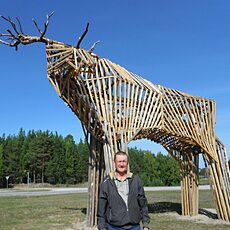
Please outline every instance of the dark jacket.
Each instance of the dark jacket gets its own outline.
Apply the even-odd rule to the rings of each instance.
[[[113,176],[114,174],[110,173],[110,175],[106,177],[103,183],[101,184],[99,197],[97,218],[98,222],[98,229],[107,229],[107,223],[116,226],[121,226],[139,224],[142,219],[143,227],[148,227],[150,220],[148,213],[147,200],[145,196],[144,190],[139,178],[139,177],[132,174],[130,178],[128,178],[129,187],[128,202],[128,208],[124,201],[118,192]]]

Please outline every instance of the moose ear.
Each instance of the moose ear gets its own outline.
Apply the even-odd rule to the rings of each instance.
[[[94,42],[94,43],[90,49],[87,51],[90,53],[92,53],[95,47],[100,41],[99,39],[98,41]]]
[[[23,32],[21,23],[18,17],[16,17],[16,23],[9,17],[1,16],[1,18],[8,22],[11,25],[12,29],[9,29],[5,30],[9,33],[4,34],[0,34],[0,37],[4,39],[2,40],[0,40],[0,43],[11,47],[15,47],[17,52],[18,48],[18,45],[22,44],[25,45],[30,44],[36,42],[41,42],[47,44],[48,42],[52,42],[53,41],[45,37],[45,35],[47,31],[51,16],[52,17],[54,13],[53,11],[51,14],[47,15],[47,20],[44,24],[44,30],[42,31],[39,27],[36,21],[33,18],[32,20],[37,30],[40,35],[38,36],[31,36]]]

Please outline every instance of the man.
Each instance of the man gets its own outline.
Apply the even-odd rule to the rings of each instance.
[[[140,230],[140,222],[142,219],[143,229],[148,230],[148,227],[150,220],[148,213],[147,200],[145,196],[144,190],[139,178],[128,171],[128,156],[124,151],[120,151],[115,154],[114,158],[115,168],[115,172],[111,172],[105,179],[100,188],[100,189],[97,218],[98,220],[98,230],[123,230],[127,229],[132,230]]]

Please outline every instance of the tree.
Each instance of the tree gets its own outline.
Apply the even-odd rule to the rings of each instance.
[[[144,180],[143,184],[144,183],[147,186],[151,186],[162,185],[160,182],[159,177],[159,173],[158,168],[159,168],[158,164],[159,164],[156,159],[154,155],[149,151],[144,151],[144,160],[142,176],[142,180]]]
[[[20,156],[21,152],[20,147],[18,140],[16,136],[11,136],[9,135],[6,139],[6,141],[4,147],[4,153],[3,153],[5,169],[5,174],[9,176],[10,176],[10,182],[13,183],[19,183],[20,181],[20,172],[19,174],[20,168],[20,163],[19,165],[20,160]]]
[[[50,135],[49,131],[44,132],[40,131],[38,133],[37,131],[36,146],[36,156],[38,163],[38,165],[37,165],[40,172],[39,171],[41,182],[42,183],[44,183],[45,179],[45,170],[50,157],[53,151],[53,147],[52,143],[50,139]]]
[[[51,183],[52,184],[58,184],[56,183],[62,184],[66,183],[66,177],[65,172],[66,174],[65,165],[65,152],[64,141],[62,136],[57,134],[57,131],[54,136],[53,134],[52,137],[52,141],[54,146],[54,150],[47,163],[46,172],[47,182]]]
[[[86,182],[88,179],[88,173],[89,155],[89,149],[87,144],[85,140],[84,143],[82,139],[81,138],[79,142],[77,145],[77,154],[75,160],[76,158],[75,171],[76,169],[75,173],[77,176],[77,183]]]
[[[3,146],[0,142],[0,187],[3,187],[3,183],[4,173],[4,166],[3,151]]]
[[[202,168],[199,172],[199,176],[207,177],[207,169],[206,168]]]
[[[23,161],[25,153],[26,153],[28,145],[27,147],[26,142],[26,136],[25,132],[21,127],[20,130],[17,136],[16,137],[18,145],[19,153],[20,151],[19,158],[19,175],[18,175],[20,179],[20,182],[22,182],[24,177],[28,176],[27,175],[27,172],[24,170],[25,166],[26,166],[24,161]]]
[[[76,179],[74,171],[75,171],[75,163],[76,163],[75,159],[76,149],[74,139],[72,135],[67,135],[64,140],[65,152],[65,166],[66,182],[72,184],[74,183]]]
[[[164,155],[160,152],[159,152],[156,157],[157,161],[159,162],[158,169],[160,173],[160,179],[163,184],[164,185],[169,186],[174,185],[178,185],[180,181],[180,168],[178,163],[169,155]]]
[[[28,168],[31,173],[33,176],[33,182],[39,181],[42,183],[46,182],[45,181],[45,172],[47,164],[51,155],[53,151],[54,146],[52,144],[49,131],[42,132],[41,130],[40,130],[36,132],[36,137],[32,138],[29,144],[29,146],[28,150],[26,154],[26,160],[28,164]]]
[[[139,150],[135,147],[135,148],[132,147],[128,149],[129,155],[129,162],[130,170],[135,174],[140,175],[142,173],[142,169],[144,164],[144,152]]]

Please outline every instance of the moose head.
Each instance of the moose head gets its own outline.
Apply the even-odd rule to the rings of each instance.
[[[1,43],[10,47],[14,47],[17,51],[20,44],[25,45],[26,45],[38,42],[43,43],[47,46],[48,45],[56,44],[57,45],[65,47],[71,47],[75,48],[79,50],[80,49],[80,45],[81,43],[88,31],[89,25],[89,23],[87,23],[85,30],[78,40],[76,46],[72,46],[67,44],[50,39],[46,37],[46,33],[50,22],[51,17],[54,15],[54,12],[50,13],[52,14],[47,15],[47,19],[45,23],[44,24],[44,28],[42,31],[34,18],[32,20],[39,34],[39,36],[32,36],[27,34],[23,31],[21,23],[18,17],[16,17],[16,22],[11,19],[13,18],[9,17],[1,16],[1,18],[8,22],[12,28],[10,29],[6,29],[7,33],[3,34],[0,34],[1,40],[0,38],[0,43]],[[87,54],[87,58],[79,52],[77,52],[77,56],[75,56],[75,58],[77,62],[77,66],[78,70],[83,69],[81,68],[86,69],[86,68],[92,71],[95,64],[93,60],[98,56],[92,53],[92,52],[99,41],[98,41],[93,44],[93,45],[88,51],[84,50]]]
[[[44,24],[44,30],[41,29],[35,19],[32,20],[38,32],[38,36],[31,36],[24,32],[22,25],[18,17],[14,20],[10,17],[1,16],[1,18],[10,24],[11,29],[6,29],[7,33],[0,34],[0,43],[13,48],[17,51],[20,45],[27,45],[39,42],[45,44],[46,48],[48,67],[48,78],[58,94],[77,116],[90,132],[102,129],[98,129],[99,121],[96,117],[96,112],[92,103],[87,85],[85,79],[87,74],[91,74],[95,72],[95,67],[99,58],[93,51],[99,41],[95,42],[89,50],[87,50],[80,48],[81,43],[88,31],[89,23],[87,23],[85,30],[78,40],[75,46],[70,45],[47,38],[46,34],[51,18],[54,14],[53,12],[47,16],[47,20]],[[89,118],[91,122],[87,122]],[[95,118],[98,122],[94,122]]]

